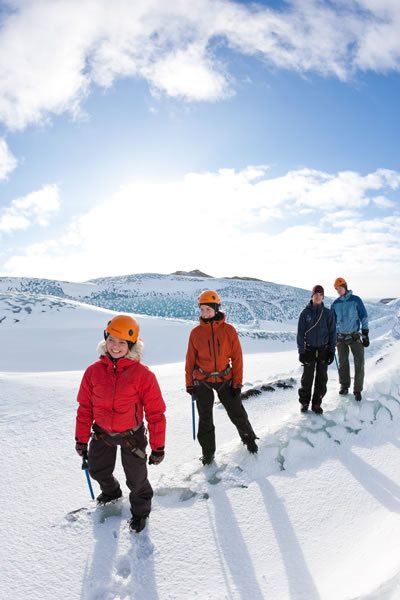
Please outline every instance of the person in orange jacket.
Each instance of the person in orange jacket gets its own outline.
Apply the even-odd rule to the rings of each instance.
[[[104,332],[104,340],[98,346],[99,359],[87,368],[83,376],[77,399],[79,405],[77,411],[75,437],[77,453],[82,457],[88,457],[90,476],[98,482],[102,491],[97,500],[98,504],[104,505],[121,497],[122,493],[119,482],[113,475],[116,460],[117,446],[121,446],[121,459],[130,493],[131,514],[130,529],[138,533],[144,528],[151,509],[153,491],[147,476],[146,454],[147,438],[143,419],[145,414],[149,432],[151,452],[148,463],[158,465],[164,459],[165,431],[166,427],[165,404],[155,375],[140,362],[144,344],[139,337],[139,326],[135,319],[126,315],[117,315],[109,321]],[[91,436],[91,440],[88,451],[88,441]]]
[[[242,404],[241,397],[243,370],[243,362],[242,351],[238,336],[234,327],[226,322],[225,314],[220,311],[221,300],[218,294],[210,289],[199,294],[198,301],[200,312],[200,324],[191,331],[187,350],[185,371],[186,377],[186,390],[188,394],[195,398],[199,418],[197,438],[202,448],[202,455],[201,460],[204,465],[209,464],[213,461],[216,448],[213,418],[214,389],[236,428],[241,438],[250,453],[257,453],[256,436],[249,421],[247,413]]]

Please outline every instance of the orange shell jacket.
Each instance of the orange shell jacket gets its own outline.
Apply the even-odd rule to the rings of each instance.
[[[221,319],[205,322],[200,318],[200,324],[191,331],[187,350],[185,371],[186,377],[186,387],[192,387],[194,380],[206,380],[212,382],[220,382],[226,380],[232,380],[233,388],[242,385],[243,371],[243,361],[242,350],[236,330],[233,326],[225,322],[225,314]],[[231,372],[221,377],[208,377],[200,372],[197,367],[208,373],[224,371],[229,364],[232,368]]]

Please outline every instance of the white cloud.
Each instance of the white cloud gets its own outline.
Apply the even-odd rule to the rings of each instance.
[[[256,57],[271,66],[304,73],[312,71],[346,80],[357,70],[400,71],[400,43],[398,33],[400,22],[400,3],[387,0],[353,0],[332,2],[317,0],[293,0],[278,11],[257,3],[241,3],[228,0],[170,0],[148,0],[144,2],[97,0],[39,1],[9,0],[11,11],[2,15],[0,35],[0,119],[10,128],[24,128],[28,123],[46,120],[50,115],[64,112],[79,113],[82,101],[95,85],[109,87],[119,77],[135,77],[147,80],[152,90],[185,100],[212,101],[230,96],[234,87],[227,55],[223,64],[221,48]]]
[[[0,180],[6,179],[9,174],[15,169],[17,165],[17,161],[9,149],[7,144],[4,139],[0,138]]]
[[[396,204],[395,202],[383,196],[377,196],[373,198],[373,202],[376,206],[384,208],[395,208]]]
[[[178,50],[172,53],[143,69],[142,73],[156,89],[164,91],[169,96],[201,101],[222,99],[228,95],[226,76],[222,73],[222,69],[215,60],[208,57],[205,53],[205,49],[197,45],[192,45],[187,48]]]
[[[362,284],[369,295],[381,295],[374,287],[376,282],[387,286],[385,293],[394,294],[394,285],[400,275],[400,215],[390,206],[380,207],[381,217],[376,217],[376,205],[369,200],[370,193],[384,195],[400,175],[393,171],[377,171],[364,176],[351,172],[331,174],[308,169],[290,172],[285,176],[268,178],[266,167],[250,167],[239,172],[227,168],[215,173],[190,173],[180,181],[161,183],[135,183],[123,187],[105,201],[69,224],[56,240],[48,239],[18,250],[3,267],[4,275],[24,275],[75,280],[83,280],[98,276],[150,271],[167,273],[180,269],[200,268],[215,275],[249,275],[272,281],[308,287],[342,275]],[[342,190],[344,180],[347,186],[346,203],[326,202],[327,197],[334,198],[333,190]],[[298,210],[299,197],[305,209]],[[26,206],[27,202],[19,204],[19,210]],[[319,192],[323,201],[317,202]]]
[[[13,200],[10,206],[0,211],[0,233],[11,233],[18,230],[24,230],[30,228],[33,224],[37,224],[43,227],[48,225],[50,216],[57,212],[60,207],[59,192],[57,185],[44,185],[40,190],[38,190],[30,193],[23,197]]]

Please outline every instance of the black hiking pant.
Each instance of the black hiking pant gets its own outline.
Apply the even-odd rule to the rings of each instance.
[[[214,391],[215,390],[231,421],[235,425],[242,440],[255,440],[256,436],[249,421],[247,413],[242,404],[241,397],[233,397],[230,382],[213,383],[205,382],[200,382],[195,387],[195,395],[198,414],[199,418],[197,438],[202,448],[203,456],[209,456],[214,455],[216,449],[215,430],[213,419]]]
[[[151,510],[151,500],[153,496],[153,491],[147,476],[147,457],[142,458],[131,452],[128,447],[121,446],[121,459],[126,478],[126,483],[130,491],[129,496],[132,514],[141,517],[147,517]],[[89,470],[91,477],[99,483],[102,492],[113,497],[120,487],[118,480],[112,475],[115,467],[118,445],[112,446],[102,439],[97,439],[94,435],[90,442],[88,453]],[[140,445],[143,451],[147,444],[144,426],[139,431],[135,432],[136,437],[142,438]]]
[[[326,393],[327,389],[329,348],[324,347],[322,348],[307,348],[305,355],[305,361],[303,373],[301,380],[301,386],[298,391],[299,397],[299,402],[304,406],[308,407],[311,401],[312,407],[320,407],[322,400]],[[314,391],[312,392],[313,381],[314,383]]]

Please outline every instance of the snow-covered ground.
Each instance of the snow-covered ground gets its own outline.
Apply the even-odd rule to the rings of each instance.
[[[184,389],[183,358],[191,323],[138,317],[146,347],[146,361],[152,364],[166,399],[168,420],[166,458],[159,467],[148,467],[155,494],[149,527],[139,535],[129,533],[126,522],[130,514],[122,468],[116,468],[126,497],[107,514],[91,505],[85,477],[74,449],[75,398],[83,370],[95,357],[95,347],[110,312],[77,305],[76,310],[60,310],[57,317],[35,315],[23,329],[10,327],[1,329],[0,368],[1,502],[0,597],[9,600],[141,599],[323,600],[388,599],[400,598],[400,386],[399,341],[391,332],[397,316],[371,326],[374,338],[367,352],[366,379],[362,403],[356,403],[351,395],[339,398],[336,366],[331,365],[323,416],[300,415],[297,399],[297,384],[301,373],[294,344],[245,338],[245,389],[291,377],[297,381],[293,388],[280,388],[248,398],[244,403],[259,439],[260,453],[255,457],[247,454],[221,405],[214,406],[218,447],[215,466],[203,468],[199,462],[199,445],[191,439],[191,402]],[[81,507],[89,508],[70,517],[67,513]]]

